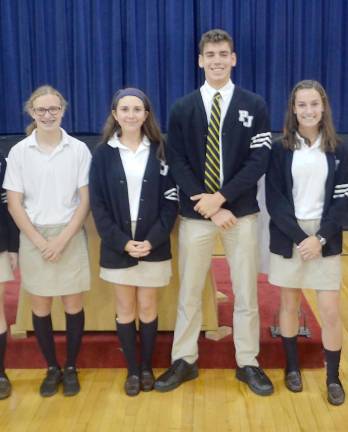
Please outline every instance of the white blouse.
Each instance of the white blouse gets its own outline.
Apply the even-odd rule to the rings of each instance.
[[[122,144],[116,134],[107,142],[111,147],[119,149],[121,159],[126,177],[128,192],[129,204],[131,219],[132,222],[137,221],[138,216],[141,192],[145,170],[150,152],[150,140],[145,135],[135,153],[126,146]]]
[[[320,147],[321,141],[321,134],[318,138],[311,146],[308,146],[303,138],[297,134],[296,137],[300,144],[300,148],[295,150],[293,155],[292,168],[293,187],[292,191],[296,218],[301,220],[320,219],[323,211],[325,196],[325,185],[328,173],[328,167],[326,155]]]

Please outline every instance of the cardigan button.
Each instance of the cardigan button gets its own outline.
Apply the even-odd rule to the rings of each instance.
[[[146,183],[147,181],[147,179],[143,179],[143,182]]]
[[[124,180],[121,179],[120,182],[122,184],[124,184]]]
[[[138,217],[138,221],[142,221],[142,220],[141,216],[139,219]]]

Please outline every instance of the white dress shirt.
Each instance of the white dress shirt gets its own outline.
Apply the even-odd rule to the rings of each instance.
[[[321,141],[321,135],[310,147],[306,144],[304,139],[300,135],[296,134],[296,138],[300,144],[300,148],[295,150],[293,155],[292,168],[293,187],[292,191],[296,218],[301,220],[320,219],[323,211],[325,195],[325,185],[328,173],[328,168],[327,159],[325,154],[320,147]]]
[[[206,80],[204,84],[200,89],[207,117],[208,125],[210,120],[213,99],[214,95],[219,92],[221,96],[220,103],[220,138],[219,142],[220,148],[220,185],[224,184],[223,183],[223,169],[222,146],[222,140],[221,140],[223,124],[225,116],[234,92],[235,86],[230,79],[222,88],[216,89],[210,86]]]
[[[150,141],[145,135],[139,146],[135,152],[130,149],[126,146],[122,144],[116,134],[107,142],[111,147],[118,148],[125,173],[127,182],[129,204],[131,219],[132,222],[137,221],[138,216],[141,192],[145,170],[150,152]]]
[[[62,128],[62,140],[50,154],[43,151],[39,146],[36,139],[36,128],[30,135],[18,143],[11,149],[8,157],[7,166],[3,187],[8,190],[23,193],[23,206],[29,218],[34,225],[50,225],[65,224],[69,222],[80,202],[78,189],[89,184],[88,180],[91,157],[90,152],[86,144],[68,135]]]

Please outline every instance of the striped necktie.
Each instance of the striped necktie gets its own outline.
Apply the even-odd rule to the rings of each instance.
[[[209,122],[206,149],[205,172],[205,177],[204,181],[206,190],[209,193],[214,193],[220,189],[220,114],[221,116],[220,105],[221,95],[218,91],[213,98],[210,121]]]

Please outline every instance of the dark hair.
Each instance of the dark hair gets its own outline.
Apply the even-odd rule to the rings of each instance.
[[[142,126],[141,131],[142,136],[146,135],[151,142],[158,144],[157,156],[162,160],[165,160],[164,147],[163,139],[149,99],[140,89],[134,88],[119,89],[114,95],[111,104],[111,111],[104,124],[102,136],[102,143],[107,143],[110,138],[116,133],[118,137],[122,136],[122,131],[118,121],[113,117],[112,111],[115,111],[119,102],[123,97],[130,96],[136,96],[143,102],[145,110],[148,114],[146,119]]]
[[[213,29],[208,31],[202,35],[199,44],[199,52],[202,56],[204,49],[205,45],[208,43],[213,43],[226,42],[229,44],[232,54],[234,51],[234,42],[232,37],[225,31],[221,29]]]
[[[31,95],[24,105],[24,111],[31,117],[31,112],[33,105],[34,100],[42,96],[49,95],[55,95],[60,99],[61,107],[64,113],[67,106],[67,102],[60,92],[51,86],[49,85],[44,85],[37,88]],[[36,127],[36,121],[34,120],[25,128],[26,135],[30,135]]]
[[[293,150],[297,149],[299,146],[298,140],[296,138],[296,133],[299,127],[297,117],[294,110],[296,95],[299,90],[308,89],[315,89],[320,95],[323,105],[323,112],[319,127],[322,136],[321,143],[321,147],[324,152],[334,152],[337,145],[340,141],[336,134],[336,133],[332,118],[332,114],[328,98],[324,88],[318,81],[312,80],[303,80],[296,84],[292,90],[289,98],[283,133],[283,143],[284,147]]]

